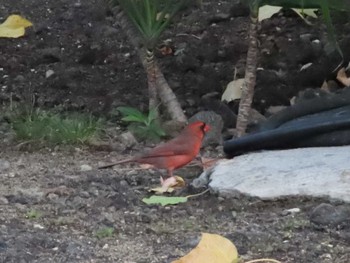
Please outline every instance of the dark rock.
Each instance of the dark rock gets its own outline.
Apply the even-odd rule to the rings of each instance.
[[[227,104],[218,99],[213,98],[209,97],[203,96],[201,102],[201,106],[206,110],[208,110],[213,111],[221,116],[224,122],[224,127],[228,128],[232,128],[235,127],[236,123],[237,116],[230,108]]]
[[[345,224],[345,223],[350,224],[350,206],[346,205],[336,206],[334,206],[330,204],[322,203],[313,209],[310,215],[310,221],[318,226],[330,226],[334,227]]]
[[[195,71],[199,66],[200,68],[201,63],[198,59],[193,56],[189,54],[182,54],[177,56],[176,57],[176,62],[179,69],[183,72],[191,71]]]
[[[48,48],[45,48],[37,51],[38,60],[38,64],[49,64],[59,62],[61,61],[61,51],[59,47],[52,47]]]
[[[14,81],[19,82],[24,82],[25,81],[25,77],[22,75],[17,75],[14,79]]]
[[[98,50],[96,49],[86,49],[78,60],[78,63],[88,65],[94,65],[97,60],[98,54]]]
[[[218,13],[213,16],[214,17],[209,18],[209,24],[222,22],[228,20],[231,16],[231,14],[229,13]]]
[[[8,246],[5,242],[0,241],[0,252],[2,252],[6,251],[6,250]]]
[[[27,196],[22,194],[17,194],[19,195],[10,195],[6,196],[6,197],[10,204],[11,203],[15,203],[24,205],[28,204],[32,204],[37,203],[37,200],[35,198]]]

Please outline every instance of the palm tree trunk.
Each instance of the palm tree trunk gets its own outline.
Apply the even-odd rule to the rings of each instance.
[[[141,40],[138,34],[136,33],[134,28],[125,14],[119,6],[115,6],[112,10],[116,17],[116,19],[123,30],[132,44],[138,52],[141,62],[147,73],[148,79],[148,86],[153,79],[153,76],[155,76],[156,81],[156,92],[159,96],[162,103],[166,109],[170,117],[174,120],[180,122],[186,122],[187,119],[175,94],[168,84],[158,64],[153,57],[153,66],[149,66],[146,49],[142,47]],[[154,103],[151,99],[152,95],[154,98],[154,87],[149,88],[150,96],[150,100],[149,105],[153,105]]]
[[[152,110],[157,109],[158,103],[157,88],[156,77],[156,73],[154,57],[154,52],[151,50],[147,50],[145,62],[146,64],[146,68],[148,84],[149,104],[149,110]]]
[[[254,91],[255,86],[256,82],[256,73],[258,54],[257,36],[258,18],[258,11],[254,13],[251,9],[250,16],[249,41],[248,48],[246,63],[245,78],[244,84],[242,90],[242,94],[239,106],[239,111],[238,113],[236,126],[237,132],[237,137],[244,135],[249,121],[252,101],[253,101]]]
[[[157,88],[158,94],[161,100],[163,105],[167,108],[167,111],[171,118],[171,119],[180,122],[185,123],[187,122],[187,118],[184,113],[180,104],[175,94],[172,89],[171,89],[162,72],[158,64],[155,66],[156,72]]]

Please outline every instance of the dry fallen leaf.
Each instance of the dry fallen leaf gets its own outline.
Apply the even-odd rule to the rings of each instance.
[[[278,13],[282,8],[281,6],[277,6],[266,5],[259,7],[259,13],[258,20],[261,21],[272,17],[273,15]]]
[[[327,92],[330,92],[329,86],[327,81],[325,79],[320,89]]]
[[[164,180],[162,177],[160,179],[161,181],[161,185],[164,187],[178,187],[180,188],[185,186],[185,182],[183,178],[179,176],[173,176]]]
[[[159,187],[153,188],[148,191],[153,192],[154,192],[157,194],[170,193],[174,191],[174,190],[178,188],[182,188],[185,186],[185,182],[183,178],[178,176],[172,176],[174,177],[170,177],[164,180],[162,177],[160,177],[161,187]]]
[[[350,80],[349,76],[348,78],[346,74],[346,70],[344,67],[340,69],[337,74],[337,80],[341,82],[344,86],[349,87],[350,85]]]
[[[221,236],[216,234],[202,233],[202,237],[199,244],[191,251],[183,257],[171,263],[233,263],[238,262],[238,253],[236,248],[234,244],[229,240]]]
[[[30,21],[18,15],[11,15],[1,24],[0,25],[0,37],[7,38],[17,38],[23,36],[25,33],[25,28],[29,27],[33,25]]]
[[[162,46],[164,47],[159,48],[159,50],[163,56],[172,55],[174,53],[172,48],[167,46]]]
[[[240,99],[242,94],[242,87],[244,83],[244,78],[240,78],[242,79],[237,79],[232,81],[227,85],[226,89],[223,94],[221,100],[224,101],[229,102],[238,99]]]

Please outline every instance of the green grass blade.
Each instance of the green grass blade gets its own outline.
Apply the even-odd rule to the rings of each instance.
[[[343,53],[336,38],[336,35],[332,21],[330,13],[330,8],[327,0],[320,0],[323,17],[325,23],[327,27],[328,35],[331,44],[339,54],[341,57],[341,61],[339,65],[341,65],[343,62],[343,57],[344,59]],[[339,67],[338,65],[337,69]]]

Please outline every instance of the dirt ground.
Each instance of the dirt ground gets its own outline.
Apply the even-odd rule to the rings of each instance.
[[[266,201],[245,197],[227,199],[210,193],[191,199],[187,203],[166,207],[145,205],[141,200],[150,195],[147,189],[158,184],[159,172],[138,170],[129,165],[101,171],[96,169],[99,163],[134,153],[140,146],[130,153],[96,151],[82,147],[60,147],[29,150],[17,149],[18,142],[12,141],[9,126],[0,115],[0,132],[2,147],[0,151],[0,262],[169,262],[186,254],[197,244],[201,232],[217,233],[226,236],[235,243],[241,256],[245,260],[264,257],[274,258],[286,263],[298,262],[305,263],[321,262],[350,263],[350,225],[319,226],[310,222],[310,212],[321,203],[340,204],[336,201],[296,197],[280,200]],[[23,104],[34,103],[38,107],[74,111],[87,111],[110,118],[114,107],[124,105],[147,108],[147,92],[145,75],[137,56],[109,10],[97,0],[72,1],[32,0],[2,0],[0,4],[0,20],[4,20],[9,14],[20,13],[35,24],[24,39],[0,39],[0,100],[3,112],[11,101]],[[164,36],[178,52],[176,56],[158,56],[166,77],[178,96],[188,116],[208,106],[202,100],[203,95],[214,92],[220,97],[224,88],[232,79],[235,66],[239,77],[243,77],[247,42],[248,17],[246,9],[234,1],[203,1],[203,9],[192,8],[186,11]],[[279,15],[263,23],[260,32],[260,45],[261,51],[254,107],[263,114],[270,105],[289,105],[289,100],[301,90],[320,87],[325,78],[334,79],[332,71],[339,61],[337,56],[326,56],[326,35],[323,27],[307,25],[287,11],[284,17]],[[335,21],[345,61],[349,61],[350,49],[348,16],[337,16]],[[201,172],[199,168],[188,167],[177,171],[189,183]],[[184,196],[199,192],[189,186],[174,195]],[[314,63],[307,70],[299,71],[306,63]],[[292,208],[300,208],[300,212],[288,212]],[[102,235],[107,229],[113,229],[113,233]],[[52,70],[54,74],[47,78],[47,70]]]

